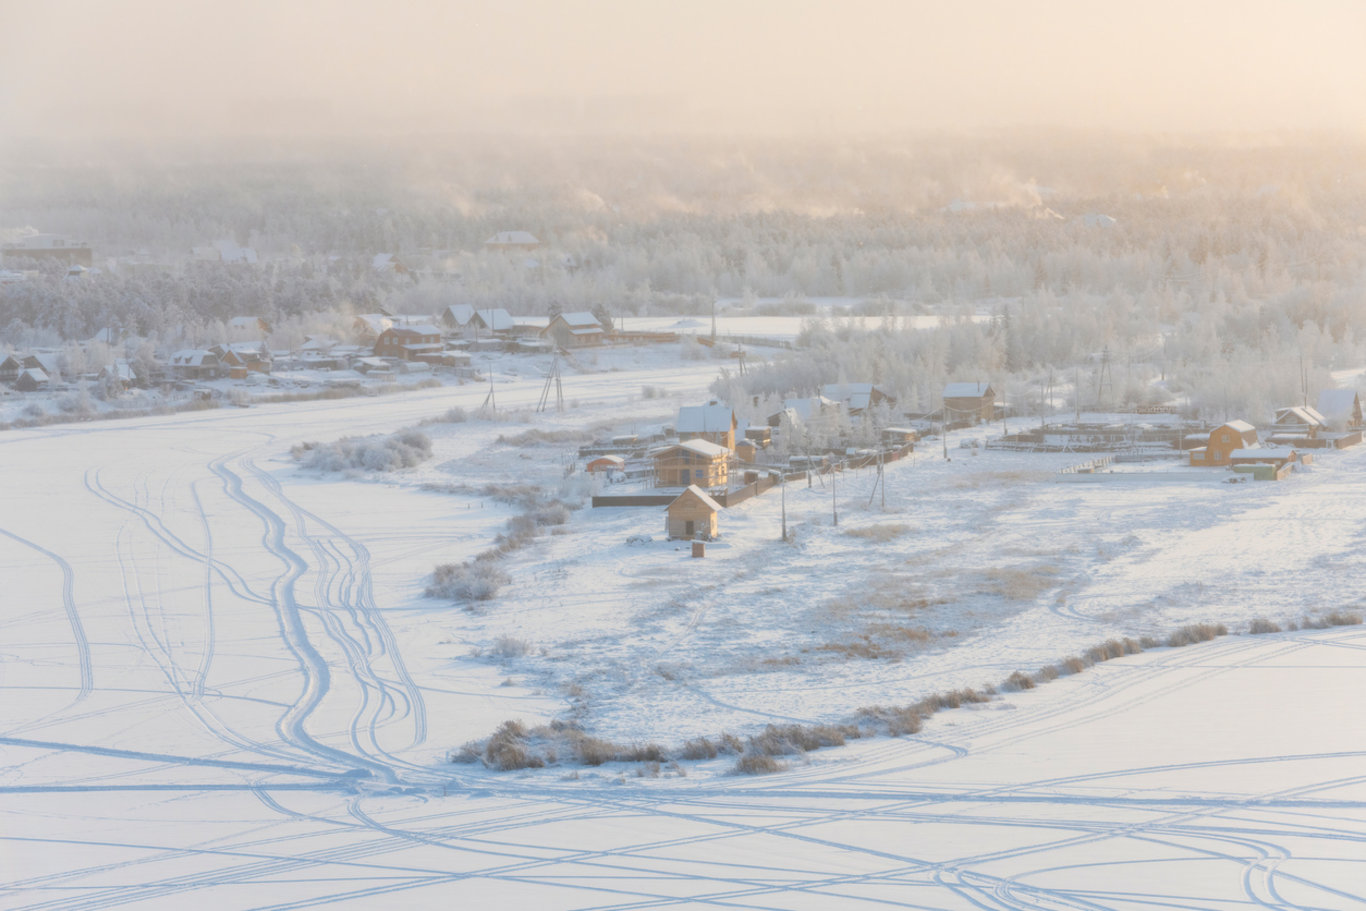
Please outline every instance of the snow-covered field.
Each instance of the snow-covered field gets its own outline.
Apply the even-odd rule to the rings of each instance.
[[[399,429],[458,405],[473,411],[488,392],[479,386],[426,389],[394,397],[261,406],[0,434],[0,887],[3,907],[301,907],[324,903],[442,908],[492,899],[509,908],[759,907],[1082,908],[1362,907],[1366,890],[1366,709],[1366,636],[1359,627],[1230,638],[1126,658],[976,707],[937,714],[915,738],[876,738],[813,754],[784,773],[753,779],[728,775],[732,758],[686,763],[655,778],[632,765],[501,773],[443,762],[447,752],[505,721],[573,717],[593,733],[624,743],[754,731],[771,721],[848,721],[860,705],[911,702],[933,691],[1001,682],[1115,635],[1160,635],[1191,621],[1283,620],[1358,605],[1353,581],[1366,566],[1366,447],[1328,455],[1284,483],[1222,484],[1223,475],[1164,485],[1054,483],[1054,473],[1077,456],[929,450],[886,468],[886,507],[869,470],[785,493],[793,544],[779,541],[783,500],[777,490],[722,513],[722,536],[699,561],[661,538],[662,509],[587,510],[503,560],[511,581],[494,600],[466,608],[421,597],[430,568],[484,551],[517,509],[486,493],[495,482],[575,491],[581,480],[564,476],[575,444],[518,440],[525,431],[649,425],[700,399],[717,363],[631,364],[565,379],[566,412],[532,415],[543,381],[499,376],[501,420],[429,425],[435,458],[408,473],[350,478],[301,472],[287,455],[291,444]]]

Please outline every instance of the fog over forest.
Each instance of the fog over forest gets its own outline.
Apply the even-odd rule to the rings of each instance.
[[[0,286],[0,350],[69,344],[116,327],[161,350],[223,341],[223,322],[245,313],[268,318],[275,348],[291,348],[314,332],[343,332],[351,314],[377,311],[433,315],[452,303],[504,308],[517,315],[596,309],[615,316],[710,313],[715,301],[728,313],[818,315],[828,312],[886,316],[888,332],[835,333],[814,318],[804,338],[820,354],[776,363],[747,379],[756,393],[805,393],[854,371],[925,407],[945,379],[986,376],[1024,400],[1050,372],[1081,377],[1108,346],[1120,396],[1135,400],[1186,399],[1209,418],[1240,413],[1256,419],[1301,396],[1301,358],[1313,388],[1329,384],[1327,373],[1366,361],[1360,318],[1366,284],[1366,145],[1334,135],[1274,134],[1181,138],[1100,132],[1019,130],[842,140],[580,137],[435,137],[376,148],[290,145],[252,155],[237,147],[167,156],[12,161],[0,174],[0,241],[50,231],[93,245],[96,270],[72,282],[55,263],[33,264],[32,280]],[[190,262],[192,247],[226,240],[257,252],[254,265]],[[527,257],[489,253],[482,242],[503,230],[528,230],[545,244]],[[898,331],[897,316],[941,315],[937,332]],[[381,252],[399,256],[411,272],[379,274],[370,263]],[[85,351],[84,360],[126,355]]]

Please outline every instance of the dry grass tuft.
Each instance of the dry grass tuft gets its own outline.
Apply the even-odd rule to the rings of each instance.
[[[1255,618],[1249,624],[1249,634],[1254,635],[1277,633],[1282,631],[1280,625],[1270,620],[1263,618]]]
[[[908,533],[910,529],[908,525],[897,523],[889,523],[848,529],[844,533],[851,537],[882,543],[889,541]]]
[[[1184,626],[1170,634],[1166,643],[1168,647],[1183,647],[1188,645],[1211,640],[1220,636],[1227,635],[1227,627],[1220,623],[1213,623],[1205,622]]]

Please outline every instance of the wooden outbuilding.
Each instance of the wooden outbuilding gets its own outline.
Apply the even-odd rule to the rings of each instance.
[[[943,391],[944,421],[950,424],[966,421],[972,423],[990,422],[994,418],[996,394],[989,383],[975,382],[956,382],[947,384]]]
[[[410,325],[406,326],[393,326],[383,331],[376,340],[373,353],[379,357],[392,357],[407,361],[413,361],[439,358],[444,350],[440,332],[436,327],[428,325]]]
[[[592,313],[584,311],[557,314],[541,332],[543,337],[566,349],[589,347],[603,344],[605,336],[603,326]]]
[[[695,539],[712,540],[718,536],[718,515],[722,507],[703,490],[695,485],[691,485],[666,508],[666,533],[670,539]]]
[[[1256,429],[1246,421],[1236,420],[1221,425],[1210,432],[1206,445],[1190,450],[1190,465],[1197,467],[1221,467],[1230,465],[1230,456],[1234,451],[1252,449],[1258,447],[1259,443]]]
[[[623,457],[616,455],[602,455],[588,462],[585,469],[589,473],[608,473],[625,470],[626,463]]]
[[[692,485],[715,487],[727,484],[730,455],[730,450],[705,440],[687,440],[653,453],[656,487],[686,487]]]

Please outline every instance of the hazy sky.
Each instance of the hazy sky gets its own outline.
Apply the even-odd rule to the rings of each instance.
[[[317,0],[0,0],[0,131],[16,135],[206,135],[290,131],[377,133],[516,129],[899,131],[910,129],[1050,124],[1148,130],[1335,128],[1357,131],[1366,125],[1366,0],[1136,0],[1122,3],[1099,0],[676,0],[491,0],[480,2]]]

